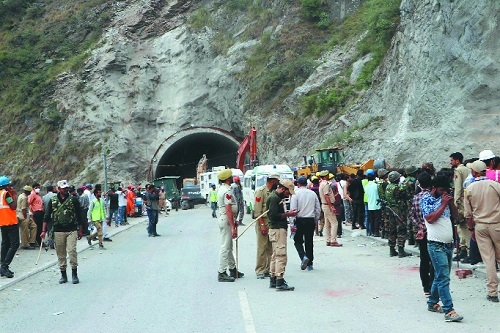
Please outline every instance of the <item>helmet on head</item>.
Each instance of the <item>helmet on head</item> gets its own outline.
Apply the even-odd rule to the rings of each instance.
[[[236,181],[240,181],[240,177],[239,176],[235,176],[234,178],[233,176],[233,181],[236,182]]]
[[[6,176],[0,176],[0,186],[5,186],[10,185],[10,181],[8,177]]]
[[[373,169],[367,169],[365,174],[367,175],[365,176],[375,176],[375,173]]]
[[[398,182],[401,176],[401,174],[399,172],[395,171],[391,171],[388,176],[389,180],[391,183],[395,183]]]

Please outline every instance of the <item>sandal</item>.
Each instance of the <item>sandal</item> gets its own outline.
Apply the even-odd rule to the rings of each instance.
[[[437,303],[432,306],[428,306],[428,311],[439,313],[443,313],[442,307],[438,304]]]

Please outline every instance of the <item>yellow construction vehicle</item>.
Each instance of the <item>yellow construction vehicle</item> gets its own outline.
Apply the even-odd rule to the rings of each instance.
[[[360,169],[364,170],[373,169],[385,168],[385,161],[382,159],[378,160],[370,159],[360,164],[344,164],[344,157],[342,147],[338,146],[335,146],[330,148],[322,148],[316,149],[316,157],[312,154],[308,161],[306,156],[304,156],[304,165],[299,168],[295,168],[294,172],[297,177],[310,175],[322,170],[328,170],[330,173],[337,174],[341,173],[348,174],[356,173]]]

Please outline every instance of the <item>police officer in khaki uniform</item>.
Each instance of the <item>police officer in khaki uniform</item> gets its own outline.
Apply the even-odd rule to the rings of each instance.
[[[242,272],[237,272],[235,260],[233,253],[233,239],[237,237],[237,225],[235,222],[235,217],[238,211],[238,207],[231,188],[232,178],[232,169],[226,169],[218,173],[218,178],[221,183],[217,195],[218,200],[217,202],[220,213],[219,220],[219,224],[221,239],[221,245],[219,259],[218,282],[234,282],[237,277],[240,278],[244,276]],[[230,275],[227,274],[227,270],[229,267]]]
[[[329,173],[326,169],[320,172],[321,182],[320,180],[319,193],[321,202],[322,210],[324,214],[325,222],[326,246],[339,247],[343,245],[337,242],[337,238],[338,222],[335,215],[335,209],[333,205],[334,201],[335,201],[334,197],[333,192],[328,181]]]
[[[464,191],[463,184],[470,173],[470,169],[462,164],[463,160],[463,156],[460,152],[456,152],[450,155],[450,164],[454,170],[454,202],[458,210],[458,217],[456,223],[458,227],[457,233],[460,239],[460,252],[455,256],[453,260],[458,261],[464,259],[470,262],[470,258],[468,258],[468,252],[471,236],[466,224],[464,208]]]
[[[267,210],[266,203],[267,198],[271,192],[276,188],[279,182],[279,173],[272,173],[267,178],[266,184],[263,185],[255,191],[255,195],[253,215],[254,218],[258,217],[259,218],[255,226],[257,238],[257,251],[255,272],[258,279],[263,279],[270,276],[269,274],[272,251],[272,246],[268,236],[269,226],[269,220],[267,214],[265,214],[261,217],[259,217],[261,215]]]

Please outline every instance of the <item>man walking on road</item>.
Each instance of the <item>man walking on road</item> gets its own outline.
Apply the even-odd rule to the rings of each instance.
[[[217,194],[216,184],[211,184],[211,188],[209,196],[209,201],[211,206],[212,212],[212,216],[213,218],[217,218],[216,212],[217,210],[218,201]]]
[[[421,200],[420,204],[426,227],[428,236],[428,251],[435,271],[434,280],[431,287],[430,295],[427,302],[428,310],[432,312],[445,313],[445,321],[450,322],[456,322],[464,319],[454,309],[449,287],[450,279],[450,272],[452,264],[452,257],[454,241],[453,236],[453,226],[451,221],[451,217],[456,218],[458,212],[452,197],[449,193],[450,184],[447,178],[443,176],[436,176],[433,180],[433,186],[430,194],[424,195]],[[438,303],[441,298],[442,304],[442,308]]]
[[[149,238],[150,237],[156,237],[161,236],[157,232],[156,228],[158,223],[159,215],[158,216],[159,210],[159,188],[158,188],[151,184],[152,185],[146,186],[145,200],[146,200],[147,213],[149,221],[149,224],[147,228]]]
[[[69,255],[70,263],[72,270],[72,284],[79,284],[77,273],[78,260],[76,247],[77,239],[81,239],[82,235],[83,217],[81,215],[81,209],[78,198],[69,194],[69,186],[66,180],[62,180],[57,183],[59,193],[56,196],[52,197],[44,216],[41,238],[43,240],[47,232],[47,223],[52,220],[52,229],[54,234],[55,246],[61,275],[60,284],[68,282],[66,270],[67,264],[66,256]]]
[[[99,243],[99,249],[104,250],[103,241],[103,231],[102,227],[105,222],[104,202],[101,198],[102,192],[98,189],[94,189],[94,199],[90,202],[88,211],[87,215],[88,225],[92,224],[96,227],[97,231],[97,236]],[[91,239],[92,241],[92,236],[87,236],[88,245],[92,246]]]
[[[290,209],[298,211],[295,219],[296,231],[294,238],[294,244],[301,261],[301,269],[313,270],[313,262],[314,258],[313,249],[313,240],[316,221],[319,221],[321,209],[319,201],[316,193],[309,189],[307,189],[307,178],[303,176],[298,178],[297,183],[298,188],[294,195],[291,198]]]
[[[255,272],[258,279],[263,279],[270,276],[270,265],[272,253],[272,246],[268,236],[269,226],[268,214],[261,215],[266,212],[267,208],[266,202],[269,195],[272,191],[276,189],[279,182],[279,173],[273,173],[268,176],[265,184],[258,188],[255,192],[255,197],[253,215],[254,218],[260,217],[255,225],[255,229],[257,238],[257,251]]]
[[[272,253],[270,267],[270,288],[276,288],[277,291],[293,291],[294,287],[289,286],[284,279],[285,268],[287,263],[287,235],[288,223],[287,218],[297,216],[297,210],[292,210],[285,213],[284,205],[282,204],[282,200],[294,194],[294,185],[292,181],[288,180],[281,181],[276,190],[271,193],[267,199],[266,204],[268,208],[268,213],[270,230],[269,231],[269,239],[272,244]]]
[[[221,182],[218,191],[218,208],[220,208],[219,226],[221,238],[221,245],[219,259],[218,282],[234,282],[236,278],[241,278],[245,275],[237,270],[233,252],[233,239],[237,237],[237,224],[235,221],[237,210],[237,206],[231,186],[232,180],[232,173],[231,169],[226,169],[218,173],[218,178]],[[230,275],[227,274],[227,268],[230,272]]]
[[[2,239],[1,243],[0,262],[0,276],[10,278],[14,278],[14,273],[9,268],[10,265],[19,246],[19,232],[18,219],[16,215],[17,202],[16,193],[9,180],[6,176],[0,176],[0,228]]]
[[[468,229],[471,233],[472,238],[476,240],[479,248],[482,259],[485,265],[487,277],[487,287],[488,291],[487,300],[494,302],[499,302],[498,293],[498,279],[496,267],[496,263],[500,261],[500,183],[496,182],[485,177],[487,166],[483,161],[475,161],[470,166],[475,181],[467,187],[465,191],[465,216],[467,220]]]

